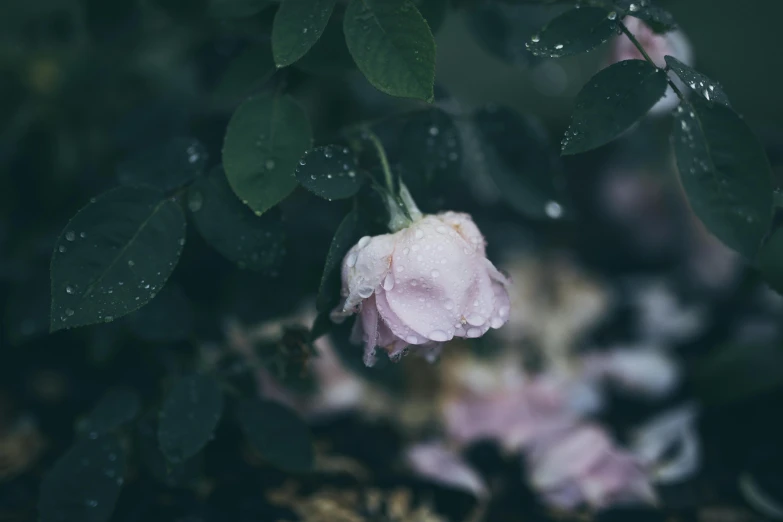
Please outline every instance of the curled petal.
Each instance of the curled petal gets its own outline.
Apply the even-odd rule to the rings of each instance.
[[[352,310],[364,299],[369,298],[382,283],[389,271],[391,259],[395,244],[394,236],[389,234],[373,237],[365,236],[350,250],[344,259],[342,269],[343,292],[346,299],[343,308],[345,312]]]

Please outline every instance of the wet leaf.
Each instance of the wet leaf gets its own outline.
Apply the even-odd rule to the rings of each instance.
[[[44,522],[102,522],[110,519],[123,483],[125,471],[125,457],[124,452],[118,440],[112,436],[105,436],[94,439],[84,439],[79,441],[67,452],[55,462],[42,481],[38,503],[39,521]]]
[[[150,304],[133,313],[127,317],[127,326],[136,337],[145,341],[154,342],[174,342],[188,339],[193,331],[194,317],[191,303],[179,285],[169,283]]]
[[[707,100],[730,107],[729,99],[720,85],[710,79],[706,76],[680,61],[671,56],[665,56],[665,60],[669,68],[686,84],[696,93]]]
[[[101,322],[108,322],[132,312],[150,301],[163,286],[175,267],[184,244],[186,223],[181,207],[156,189],[121,187],[103,194],[78,212],[67,225],[56,242],[51,263],[51,277],[52,299],[50,325],[51,331]]]
[[[87,416],[78,423],[77,430],[83,437],[94,439],[112,432],[133,420],[139,414],[140,400],[138,393],[134,390],[126,387],[111,389]]]
[[[355,157],[349,148],[337,145],[326,145],[309,150],[302,156],[296,169],[296,177],[302,186],[318,196],[329,200],[347,198],[356,194],[360,188],[363,180],[357,166]]]
[[[767,232],[772,218],[773,199],[772,174],[764,149],[742,119],[727,107],[695,98],[692,103],[684,103],[676,110],[672,142],[682,183],[692,209],[709,230],[725,244],[751,260],[755,258],[762,239]]]
[[[317,41],[324,31],[332,13],[336,0],[285,0],[280,6],[275,16],[272,34],[272,45],[274,60],[278,67],[290,65],[304,56]]]
[[[311,146],[312,134],[309,120],[303,109],[290,96],[260,95],[248,100],[239,107],[229,122],[223,149],[223,164],[229,184],[237,196],[258,214],[265,212],[287,197],[297,186],[294,170],[303,153]]]
[[[201,179],[190,187],[188,195],[189,209],[198,230],[207,242],[225,257],[243,268],[266,272],[273,271],[280,267],[285,256],[285,236],[279,212],[270,211],[259,217],[238,199],[229,186],[222,169],[216,168],[210,175]]]
[[[167,459],[173,462],[183,462],[195,455],[212,439],[214,431],[223,413],[223,396],[219,384],[211,378],[203,375],[194,375],[181,378],[177,381],[169,392],[162,406],[159,417],[158,440],[161,450]]]
[[[354,210],[348,213],[339,226],[332,240],[327,256],[316,302],[318,311],[327,313],[339,302],[341,264],[343,259],[352,246],[358,241],[361,231],[358,212]]]
[[[666,75],[650,63],[640,60],[627,60],[613,64],[593,76],[577,95],[571,123],[562,142],[562,154],[567,155],[580,153],[599,147],[615,139],[645,115],[665,93],[668,86]]]
[[[590,51],[615,36],[617,27],[616,18],[611,18],[605,9],[594,7],[583,7],[570,10],[557,17],[550,22],[537,34],[532,36],[527,49],[536,56],[559,57],[569,56]]]
[[[264,459],[273,465],[286,471],[298,473],[309,471],[313,467],[314,455],[309,429],[302,419],[292,410],[278,403],[270,401],[251,399],[246,399],[239,403],[237,410],[237,417],[247,438]]]
[[[615,3],[619,9],[623,10],[627,14],[642,20],[656,33],[665,33],[676,28],[677,25],[671,13],[660,7],[655,5],[649,5],[649,2],[639,2],[639,0],[616,0]],[[631,10],[631,4],[635,6]]]
[[[358,67],[374,87],[389,95],[431,101],[434,97],[435,58],[435,42],[429,27],[419,11],[410,0],[352,0],[348,6],[344,19],[344,32],[348,48]]]
[[[171,191],[188,183],[203,173],[208,157],[206,150],[202,143],[194,138],[176,137],[158,146],[147,148],[123,161],[118,167],[117,178],[121,185],[138,187],[143,186],[159,189],[165,191]]]

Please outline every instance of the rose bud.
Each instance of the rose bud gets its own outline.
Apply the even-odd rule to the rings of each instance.
[[[499,328],[508,321],[510,304],[507,288],[509,282],[486,257],[484,237],[466,213],[445,212],[437,215],[416,215],[411,223],[393,233],[363,238],[345,255],[342,267],[342,287],[343,305],[333,312],[332,319],[337,320],[354,313],[359,313],[355,328],[355,338],[363,340],[365,347],[364,362],[369,366],[374,365],[376,346],[385,349],[392,360],[398,360],[412,344],[418,352],[433,361],[439,352],[441,344],[455,337],[474,338],[482,336],[491,328]]]
[[[657,67],[666,68],[665,55],[671,55],[687,65],[692,65],[693,57],[691,45],[682,31],[676,30],[663,34],[657,34],[639,18],[628,16],[623,19],[623,23],[634,36],[645,50]],[[609,57],[606,66],[622,61],[631,59],[642,60],[646,59],[626,35],[619,35],[613,40]],[[676,107],[680,100],[669,86],[664,96],[649,112],[654,115],[667,113]],[[674,79],[677,84],[681,83],[678,79]]]

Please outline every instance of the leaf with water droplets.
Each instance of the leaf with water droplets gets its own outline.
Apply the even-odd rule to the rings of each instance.
[[[275,62],[279,68],[292,64],[304,56],[317,41],[325,29],[334,7],[336,0],[287,0],[282,2],[275,16],[272,34],[272,46]]]
[[[270,401],[253,399],[246,399],[239,403],[237,409],[237,417],[247,438],[264,459],[274,466],[286,471],[298,473],[309,471],[313,467],[314,453],[309,429],[302,419],[292,410],[278,403]]]
[[[730,107],[729,99],[720,85],[710,79],[706,76],[672,56],[666,55],[665,60],[669,68],[687,85],[697,94],[707,100]]]
[[[564,182],[559,158],[553,148],[541,123],[529,117],[523,117],[507,107],[497,107],[493,105],[479,110],[471,117],[481,153],[481,158],[502,199],[519,213],[532,219],[560,218],[563,212],[553,215],[546,207],[552,203],[561,205],[564,198]]]
[[[195,455],[210,441],[223,413],[223,395],[219,384],[210,377],[202,375],[192,375],[178,379],[166,396],[159,414],[158,435],[159,446],[166,458],[173,462],[183,462]]]
[[[348,6],[344,19],[344,32],[348,48],[358,67],[374,87],[389,95],[431,101],[434,97],[435,60],[436,52],[434,39],[427,23],[411,0],[352,0]]]
[[[140,406],[140,399],[138,394],[135,390],[125,387],[121,387],[109,391],[88,415],[77,424],[77,432],[84,437],[94,439],[109,433],[133,420],[138,414]]]
[[[150,304],[127,316],[126,323],[129,330],[139,339],[150,342],[174,342],[188,339],[193,331],[194,321],[193,308],[190,301],[180,286],[175,283],[168,283]]]
[[[160,145],[149,147],[131,156],[118,165],[117,176],[119,184],[127,186],[145,186],[166,191],[174,190],[190,182],[203,173],[208,157],[206,150],[202,143],[195,138],[175,137]]]
[[[618,137],[646,114],[665,93],[668,86],[666,74],[651,64],[642,60],[627,60],[613,64],[594,75],[577,95],[571,123],[562,142],[562,154],[567,155],[580,153],[602,146]]]
[[[570,10],[557,17],[548,24],[536,35],[532,37],[527,47],[529,51],[538,56],[557,57],[569,56],[590,51],[616,35],[617,24],[616,20],[610,19],[607,10],[595,7],[583,7]]]
[[[245,98],[266,83],[276,70],[269,43],[251,45],[236,57],[232,59],[212,93],[212,99],[215,104],[225,104],[237,102]]]
[[[208,11],[213,16],[223,18],[242,18],[252,16],[273,4],[268,0],[209,0]]]
[[[338,145],[326,145],[309,150],[302,156],[296,169],[296,177],[302,186],[318,196],[328,200],[348,198],[356,194],[361,186],[363,179],[356,163],[356,158],[349,148]]]
[[[46,474],[41,484],[38,502],[38,510],[40,522],[103,522],[109,520],[114,509],[125,476],[125,455],[122,446],[114,436],[108,435],[92,439],[88,438],[80,440],[55,462],[53,466]]]
[[[682,184],[692,209],[709,231],[725,244],[751,260],[755,258],[762,239],[767,232],[772,219],[773,199],[772,172],[763,147],[743,120],[727,107],[696,98],[690,103],[684,103],[676,110],[672,141]]]
[[[311,146],[312,134],[309,120],[303,109],[290,96],[265,94],[249,99],[238,108],[229,122],[223,148],[223,164],[228,181],[235,194],[253,210],[258,213],[266,212],[288,196],[296,187],[295,168],[303,153]]]
[[[108,322],[134,311],[149,302],[163,286],[177,264],[185,239],[186,221],[181,208],[174,200],[164,197],[162,192],[148,188],[119,187],[100,196],[79,211],[70,221],[56,242],[51,262],[51,282],[52,296],[50,326],[51,331],[101,322]]]
[[[206,241],[226,258],[236,263],[241,267],[263,272],[272,272],[280,267],[285,257],[285,236],[279,211],[274,209],[260,216],[256,215],[235,196],[227,182],[223,170],[218,167],[209,174],[192,185],[189,190],[189,200],[199,202],[199,204],[190,206],[191,215],[199,232]]]
[[[352,246],[358,241],[361,231],[359,214],[356,210],[352,210],[345,217],[340,224],[331,242],[325,263],[316,303],[317,311],[327,313],[339,302],[340,282],[340,269],[343,259]]]

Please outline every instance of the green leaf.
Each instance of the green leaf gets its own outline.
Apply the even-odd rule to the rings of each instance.
[[[427,23],[411,0],[351,0],[344,17],[344,32],[348,48],[357,66],[374,87],[388,95],[432,101],[434,97],[435,57],[436,53],[434,39]]]
[[[105,193],[80,210],[68,224],[57,240],[51,262],[51,281],[52,299],[50,325],[51,331],[101,322],[108,322],[132,312],[150,301],[163,286],[175,267],[185,241],[186,222],[181,207],[174,201],[154,189],[122,187]]]
[[[707,100],[730,107],[729,99],[720,85],[710,79],[706,76],[680,61],[674,57],[666,55],[665,60],[669,68],[696,93]]]
[[[537,56],[558,57],[570,56],[590,51],[597,47],[616,35],[617,25],[616,18],[610,19],[609,15],[605,9],[594,7],[582,7],[570,10],[557,17],[544,27],[539,34],[533,36],[527,46],[528,50]]]
[[[303,155],[296,170],[296,178],[308,190],[318,196],[328,200],[348,198],[356,194],[361,186],[362,178],[358,170],[356,159],[349,148],[337,145],[326,145],[309,150]]]
[[[161,145],[146,149],[142,152],[122,162],[118,167],[117,177],[119,184],[127,186],[144,186],[159,189],[165,191],[171,191],[188,183],[203,173],[208,157],[205,147],[198,140],[191,138],[177,137]]]
[[[764,148],[741,118],[731,110],[721,105],[694,98],[692,103],[683,103],[676,112],[672,141],[682,184],[694,212],[710,231],[725,244],[751,260],[755,258],[762,239],[767,232],[772,218],[773,198],[772,175]]]
[[[600,71],[587,83],[577,95],[571,123],[562,142],[562,154],[567,155],[583,152],[599,147],[615,139],[645,115],[665,93],[668,85],[665,73],[644,60],[626,60],[614,64]]]
[[[77,430],[82,436],[92,439],[108,434],[131,421],[138,415],[140,407],[140,399],[138,393],[134,390],[126,387],[122,387],[111,390],[100,400],[91,413],[78,423]]]
[[[237,417],[247,438],[266,461],[282,470],[298,473],[309,471],[313,467],[314,453],[309,430],[307,426],[295,412],[280,404],[272,401],[246,399],[239,403],[237,409]]]
[[[760,250],[756,261],[756,265],[768,285],[778,293],[783,294],[783,228],[778,228],[764,243]]]
[[[478,110],[472,117],[475,127],[485,168],[498,190],[499,195],[512,208],[524,216],[534,219],[559,218],[563,216],[564,183],[559,158],[553,149],[540,122],[520,115],[509,108],[493,106]]]
[[[223,74],[212,95],[214,103],[230,103],[240,101],[248,96],[267,82],[276,70],[269,44],[256,44],[249,47],[231,61]]]
[[[700,399],[711,405],[725,405],[751,399],[756,396],[783,387],[783,351],[780,346],[767,344],[755,345],[739,345],[734,344],[720,347],[705,360],[695,366],[693,374],[695,389]]]
[[[437,179],[446,179],[457,180],[462,166],[462,148],[457,128],[452,118],[442,110],[434,108],[412,114],[400,132],[400,143],[398,147],[399,162],[402,167],[406,184],[414,195],[418,195]]]
[[[294,173],[296,165],[303,154],[311,145],[312,133],[309,120],[303,109],[290,96],[260,95],[248,100],[239,107],[229,122],[223,147],[223,164],[228,181],[235,194],[247,205],[259,215],[273,207],[288,196],[298,186]]]
[[[285,257],[285,236],[279,212],[270,212],[258,217],[245,205],[240,202],[229,186],[222,169],[216,168],[207,176],[199,180],[190,187],[188,195],[189,208],[197,229],[205,240],[226,258],[236,263],[241,267],[264,272],[270,272],[278,269]]]
[[[210,377],[199,375],[180,377],[168,394],[163,404],[159,415],[158,440],[161,450],[168,460],[175,462],[183,462],[195,455],[210,441],[223,412],[223,396],[219,384]]]
[[[213,16],[223,18],[237,18],[253,16],[273,4],[268,0],[209,0],[209,13]]]
[[[325,29],[333,10],[336,0],[285,0],[280,6],[275,16],[272,34],[272,45],[274,60],[278,67],[290,65],[305,55],[318,40]]]
[[[174,342],[188,339],[193,331],[194,321],[194,316],[191,302],[184,293],[181,287],[176,284],[169,283],[150,304],[133,313],[127,317],[127,325],[130,331],[139,339],[150,342]]]
[[[327,313],[339,302],[340,282],[340,271],[342,260],[353,245],[358,241],[361,230],[360,226],[359,213],[354,210],[347,214],[340,224],[332,240],[327,256],[316,302],[318,311]]]
[[[109,520],[112,514],[124,480],[125,470],[125,456],[119,441],[111,435],[94,439],[84,439],[79,441],[61,457],[56,461],[41,483],[38,505],[39,521],[44,522],[103,522]]]

